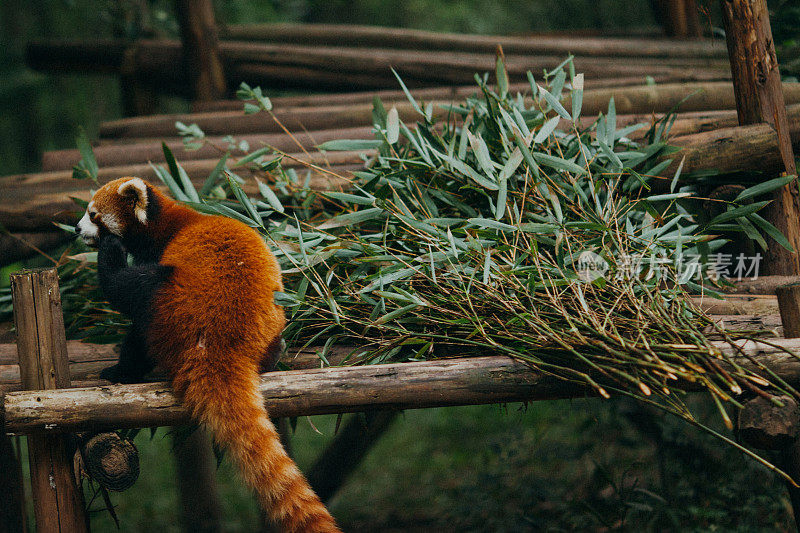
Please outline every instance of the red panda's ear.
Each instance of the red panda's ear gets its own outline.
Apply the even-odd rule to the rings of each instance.
[[[133,203],[134,213],[138,220],[143,224],[147,224],[147,206],[148,202],[147,185],[141,178],[133,178],[119,185],[118,192],[120,195],[130,199]]]

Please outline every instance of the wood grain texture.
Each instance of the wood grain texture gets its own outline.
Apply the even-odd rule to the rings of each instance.
[[[738,117],[741,126],[764,122],[773,130],[781,161],[779,168],[768,170],[797,174],[790,130],[786,114],[785,102],[769,19],[769,13],[766,0],[728,0],[721,3],[734,88],[736,96]],[[800,250],[800,192],[795,181],[772,194],[774,200],[765,210],[765,218],[784,234],[794,250]],[[786,250],[771,239],[766,255],[765,268],[767,274],[800,275],[800,254]]]
[[[222,35],[225,39],[314,45],[412,49],[419,50],[464,51],[494,53],[498,44],[503,47],[506,54],[547,54],[564,55],[569,54],[598,56],[625,57],[633,54],[650,57],[685,57],[725,59],[726,55],[724,46],[712,40],[682,41],[661,39],[621,38],[545,35],[508,36],[474,35],[434,32],[421,30],[352,25],[278,23],[274,24],[231,25],[222,30]]]
[[[584,387],[543,375],[524,364],[502,356],[487,356],[422,362],[330,368],[298,371],[272,372],[262,376],[260,390],[271,415],[281,417],[361,411],[374,409],[389,410],[566,398],[591,395]],[[6,432],[27,434],[180,424],[187,421],[187,414],[166,383],[154,383],[32,392],[12,392],[5,395]],[[787,339],[768,344],[745,341],[738,343],[742,351],[789,382],[797,383],[800,378],[800,339]],[[742,366],[758,371],[758,366],[737,355],[741,352],[725,343],[717,343],[719,349],[737,358]],[[687,391],[694,387],[686,384]]]
[[[53,269],[16,272],[10,276],[14,308],[20,373],[23,388],[32,390],[34,394],[69,386],[70,379],[57,270]],[[37,532],[77,532],[88,531],[88,518],[85,511],[82,489],[75,484],[71,447],[68,436],[51,434],[35,436],[28,439],[28,444],[34,512],[36,519]]]

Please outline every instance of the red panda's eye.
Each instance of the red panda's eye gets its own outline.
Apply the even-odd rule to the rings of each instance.
[[[89,217],[92,222],[95,222],[98,218],[99,220],[99,214],[95,212],[91,213],[89,213]]]

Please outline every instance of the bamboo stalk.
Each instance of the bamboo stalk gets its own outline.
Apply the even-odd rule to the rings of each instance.
[[[362,411],[372,409],[389,410],[567,398],[591,395],[585,387],[541,374],[522,363],[503,356],[488,356],[424,362],[388,364],[268,373],[262,378],[260,389],[271,415],[280,417]],[[187,413],[165,383],[152,383],[36,392],[13,392],[5,395],[5,431],[16,434],[53,433],[86,429],[137,427],[180,424],[188,420]],[[800,377],[800,341],[792,338],[767,344],[745,341],[738,350],[725,343],[717,343],[719,350],[736,358],[738,364],[755,372],[760,372],[747,358],[739,357],[739,349],[788,382],[797,382]],[[686,383],[687,391],[699,386]]]

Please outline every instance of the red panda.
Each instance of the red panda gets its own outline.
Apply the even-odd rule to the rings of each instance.
[[[284,532],[334,532],[340,529],[292,460],[285,452],[258,391],[259,370],[265,359],[273,362],[280,350],[281,335],[285,322],[283,310],[274,303],[274,292],[282,290],[281,273],[276,260],[259,235],[246,225],[228,218],[201,214],[176,202],[139,178],[122,178],[104,185],[95,193],[76,229],[87,244],[98,247],[98,274],[100,286],[113,307],[132,318],[132,328],[122,344],[119,363],[100,374],[113,382],[138,382],[156,363],[169,373],[174,389],[194,419],[206,427],[238,466],[246,483],[256,492],[262,508]],[[132,254],[133,264],[128,265],[127,254]]]

